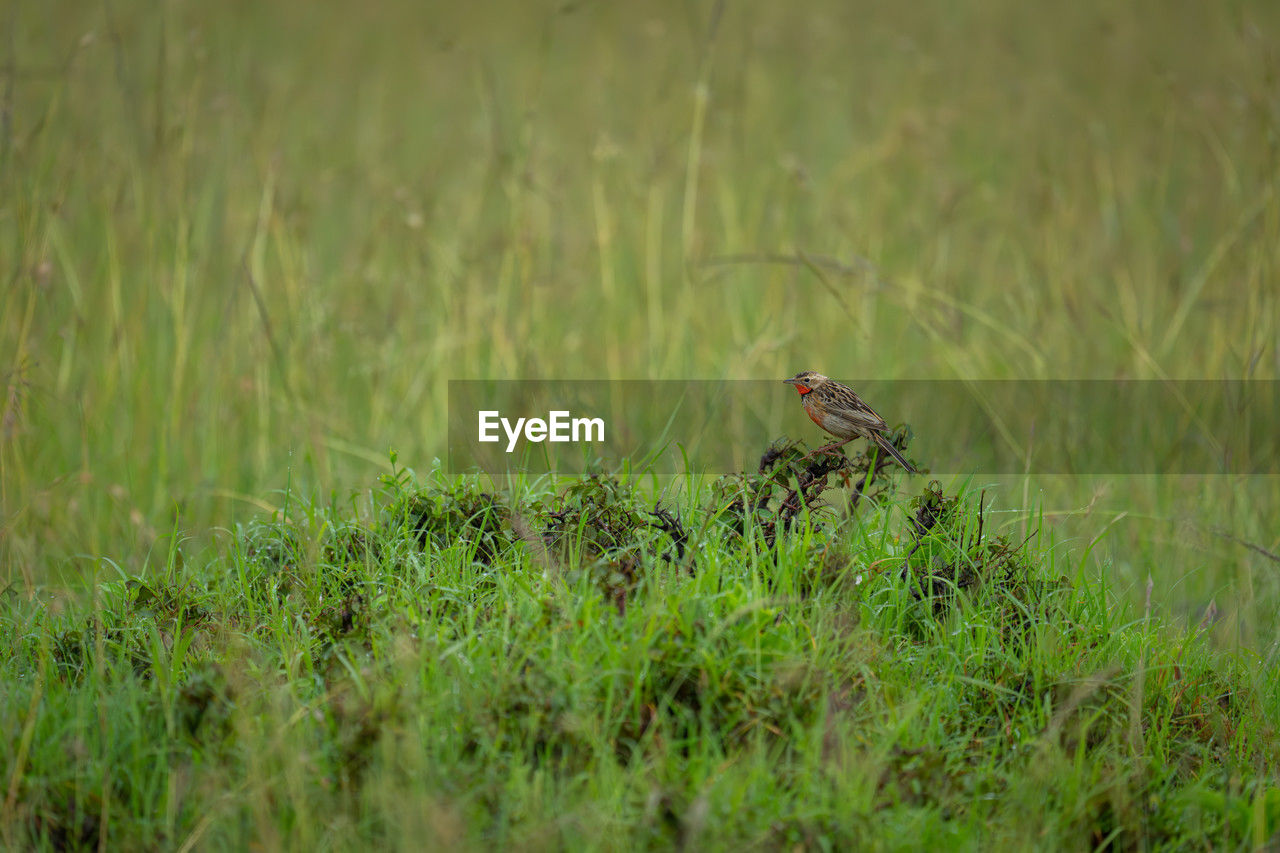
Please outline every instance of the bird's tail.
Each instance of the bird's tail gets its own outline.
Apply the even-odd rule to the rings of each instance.
[[[910,473],[914,474],[918,472],[903,456],[886,436],[880,433],[873,433],[875,444],[891,456]]]

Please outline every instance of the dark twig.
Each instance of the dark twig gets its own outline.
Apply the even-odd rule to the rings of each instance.
[[[667,534],[672,540],[676,553],[675,560],[684,560],[688,539],[688,535],[678,515],[675,514],[655,503],[654,510],[650,513],[656,520],[650,524]],[[670,553],[664,553],[662,557],[672,563]]]
[[[1277,554],[1257,544],[1244,540],[1221,528],[1217,527],[1212,527],[1211,532],[1220,537],[1229,540],[1245,547],[1275,562],[1280,563],[1280,555]]]

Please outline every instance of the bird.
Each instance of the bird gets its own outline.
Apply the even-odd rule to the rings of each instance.
[[[814,371],[803,371],[790,378],[782,381],[795,387],[799,393],[806,413],[821,429],[842,440],[821,448],[817,452],[837,449],[857,437],[863,437],[877,445],[911,473],[919,473],[886,437],[889,427],[883,418],[878,414],[849,387]]]

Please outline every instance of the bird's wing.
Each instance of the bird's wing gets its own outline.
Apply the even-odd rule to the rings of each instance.
[[[879,415],[854,392],[845,386],[839,386],[835,391],[834,397],[838,405],[831,408],[838,408],[841,418],[856,428],[879,432],[887,431],[888,426],[884,419]]]

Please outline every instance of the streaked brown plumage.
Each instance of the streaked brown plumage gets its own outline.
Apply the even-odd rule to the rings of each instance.
[[[800,395],[806,412],[813,421],[827,432],[842,440],[821,449],[826,450],[837,448],[859,436],[874,443],[897,461],[909,472],[918,473],[887,438],[888,426],[884,419],[866,404],[851,388],[814,371],[803,371],[782,382],[795,386]]]

